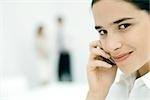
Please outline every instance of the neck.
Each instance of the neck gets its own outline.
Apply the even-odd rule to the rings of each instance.
[[[137,78],[139,78],[149,72],[150,72],[150,63],[147,63],[143,65],[137,72]]]

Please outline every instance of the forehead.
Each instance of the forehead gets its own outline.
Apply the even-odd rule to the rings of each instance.
[[[100,1],[93,5],[92,11],[93,11],[94,18],[96,23],[110,23],[115,20],[126,17],[139,17],[136,15],[139,15],[140,9],[139,11],[136,7],[129,3],[122,0],[104,0]]]

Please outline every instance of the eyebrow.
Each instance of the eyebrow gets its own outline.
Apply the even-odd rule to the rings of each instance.
[[[118,24],[124,21],[134,19],[132,18],[128,17],[126,18],[122,18],[113,22],[113,24]]]
[[[127,17],[126,18],[122,18],[117,20],[111,23],[115,24],[118,24],[124,21],[133,19],[134,18]],[[101,29],[104,27],[102,26],[95,26],[95,28],[96,30]]]

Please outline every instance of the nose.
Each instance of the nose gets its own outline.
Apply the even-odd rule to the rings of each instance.
[[[120,50],[123,45],[123,40],[121,36],[117,34],[113,34],[113,35],[108,36],[106,42],[106,47],[109,52],[115,52],[119,50],[119,48]]]

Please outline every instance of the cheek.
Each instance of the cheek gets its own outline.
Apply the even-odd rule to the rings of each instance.
[[[127,63],[123,65],[123,67],[122,65],[120,69],[125,73],[131,73],[137,70],[144,64],[150,60],[150,39],[149,34],[146,33],[149,33],[145,31],[145,32],[140,30],[137,30],[133,31],[124,35],[124,37],[127,48],[132,49],[134,52],[133,57],[132,55],[131,60],[128,61],[130,62],[125,62]]]
[[[139,42],[138,43],[140,47],[141,51],[143,51],[143,54],[147,55],[145,56],[149,58],[150,58],[150,24],[148,21],[144,23],[142,23],[138,26],[137,31],[138,32],[137,37]]]
[[[129,32],[127,33],[125,37],[126,37],[127,42],[132,45],[137,49],[143,49],[143,51],[145,51],[149,49],[150,47],[150,30],[146,25],[140,24],[135,27],[133,27],[133,29]]]
[[[148,35],[146,31],[143,31],[140,30],[136,31],[130,34],[133,34],[129,37],[128,38],[128,44],[132,44],[130,45],[136,52],[137,58],[147,59],[150,53],[150,40]]]
[[[139,49],[141,53],[141,56],[145,56],[145,58],[149,58],[150,56],[150,34],[149,36],[150,32],[149,34],[148,30],[144,30],[140,32],[140,29],[139,31],[140,33],[136,36],[139,37],[137,39],[138,43],[137,41],[138,48],[136,49]],[[148,28],[147,27],[147,29],[148,29]]]

